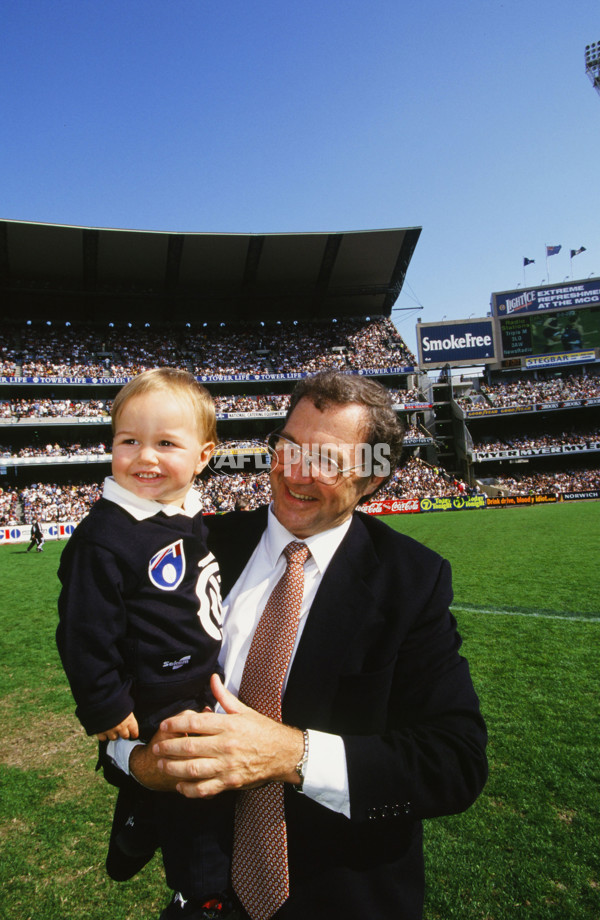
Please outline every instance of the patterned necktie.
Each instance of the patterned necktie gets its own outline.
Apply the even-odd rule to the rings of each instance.
[[[269,920],[289,896],[289,876],[284,801],[284,784],[272,782],[264,786],[239,792],[236,805],[232,873],[233,887],[251,920]],[[310,555],[309,547],[299,542],[291,542],[283,549],[287,562],[286,570],[270,595],[250,646],[241,681],[239,699],[247,705],[277,721],[281,721],[281,694],[297,633],[304,585],[303,565]]]

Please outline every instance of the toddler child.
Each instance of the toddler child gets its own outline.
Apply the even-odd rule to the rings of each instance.
[[[208,678],[217,670],[221,636],[220,578],[216,561],[208,550],[199,493],[192,488],[195,477],[205,468],[217,441],[215,408],[210,394],[187,372],[167,367],[144,372],[127,383],[116,396],[112,409],[112,475],[105,480],[103,494],[71,536],[63,552],[58,575],[62,585],[59,601],[58,649],[76,702],[76,713],[87,733],[105,742],[121,737],[149,741],[163,719],[185,709],[201,710],[212,703]],[[177,793],[152,792],[115,769],[112,781],[120,785],[107,860],[108,875],[120,881],[133,876],[160,846],[169,886],[191,897],[211,896],[226,889],[228,878],[228,825],[213,802],[191,802]],[[181,854],[187,845],[185,830],[189,822],[200,822],[206,830],[199,845],[194,832],[195,860]]]

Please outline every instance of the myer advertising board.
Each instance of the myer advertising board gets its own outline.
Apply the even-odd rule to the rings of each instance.
[[[442,366],[446,364],[454,365],[491,363],[495,361],[494,340],[492,320],[485,318],[441,323],[417,323],[416,330],[420,365]]]

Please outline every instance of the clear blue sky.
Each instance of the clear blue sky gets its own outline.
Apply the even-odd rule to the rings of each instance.
[[[0,218],[91,226],[201,232],[270,232],[337,231],[423,226],[398,307],[424,306],[418,314],[398,311],[392,315],[412,348],[417,314],[423,322],[486,315],[491,292],[523,285],[523,256],[537,260],[525,271],[528,287],[546,279],[545,244],[562,244],[562,252],[548,260],[550,282],[557,283],[571,273],[569,250],[585,246],[587,251],[573,259],[573,277],[600,274],[600,99],[584,72],[584,45],[600,40],[599,0],[330,0],[4,0],[0,7],[0,78],[3,88]]]

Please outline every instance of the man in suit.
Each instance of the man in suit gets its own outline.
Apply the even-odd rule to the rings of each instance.
[[[357,505],[381,486],[394,470],[401,451],[402,433],[386,389],[366,378],[326,371],[297,385],[283,430],[271,439],[273,505],[251,512],[213,518],[209,543],[221,566],[224,605],[223,682],[213,677],[212,687],[220,708],[216,713],[184,713],[166,721],[150,746],[134,748],[129,764],[132,774],[148,785],[176,788],[188,798],[244,796],[245,791],[283,783],[289,884],[276,911],[249,906],[242,891],[237,916],[281,920],[390,920],[421,920],[424,894],[422,819],[459,812],[475,801],[487,778],[486,731],[449,605],[452,598],[450,566],[441,556],[356,509]],[[273,587],[286,565],[281,552],[290,540],[308,545],[297,639],[285,678],[280,721],[246,706],[237,698],[252,637]],[[183,893],[190,919],[197,920],[192,893]]]

